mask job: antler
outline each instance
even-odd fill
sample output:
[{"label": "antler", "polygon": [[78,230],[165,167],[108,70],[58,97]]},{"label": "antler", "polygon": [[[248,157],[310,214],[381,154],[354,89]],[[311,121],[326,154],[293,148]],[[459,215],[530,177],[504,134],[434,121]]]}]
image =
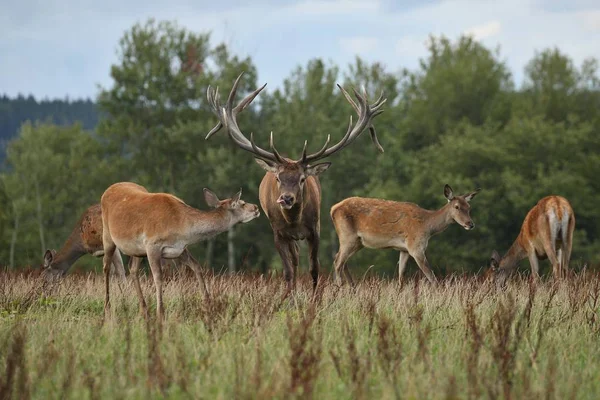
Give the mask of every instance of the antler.
[{"label": "antler", "polygon": [[238,126],[236,118],[238,114],[246,108],[266,86],[266,83],[261,87],[251,93],[241,101],[237,106],[233,107],[233,103],[240,80],[244,73],[242,72],[235,81],[224,108],[221,104],[218,86],[215,90],[209,86],[207,90],[207,98],[213,112],[220,121],[210,130],[205,139],[209,139],[213,135],[225,126],[231,139],[241,148],[252,153],[259,158],[280,163],[286,162],[274,146],[272,131],[270,138],[270,146],[272,151],[265,150],[257,146],[254,141],[252,132],[250,135],[250,140],[247,139]]},{"label": "antler", "polygon": [[351,115],[347,132],[340,142],[328,148],[330,138],[329,134],[324,146],[317,153],[306,155],[306,141],[305,143],[301,159],[297,161],[306,164],[327,157],[347,146],[359,136],[368,126],[372,140],[377,148],[380,152],[384,151],[378,140],[372,121],[375,117],[383,112],[381,108],[386,101],[383,97],[383,91],[375,103],[369,105],[366,92],[363,86],[362,96],[353,88],[354,94],[358,102],[358,105],[345,90],[339,84],[337,85],[347,100],[358,114],[357,124],[353,126]]}]

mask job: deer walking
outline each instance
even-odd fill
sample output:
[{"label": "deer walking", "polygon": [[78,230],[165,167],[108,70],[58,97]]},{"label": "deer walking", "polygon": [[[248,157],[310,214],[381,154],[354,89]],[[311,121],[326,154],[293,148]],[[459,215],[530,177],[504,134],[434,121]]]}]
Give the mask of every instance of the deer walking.
[{"label": "deer walking", "polygon": [[400,251],[398,264],[399,280],[401,284],[409,256],[414,258],[421,270],[430,282],[435,283],[436,279],[431,269],[425,253],[430,237],[445,230],[454,221],[467,230],[474,229],[474,224],[470,216],[470,202],[480,189],[465,195],[455,196],[449,184],[444,186],[444,195],[448,202],[441,209],[434,211],[424,209],[413,203],[384,200],[371,198],[351,197],[333,205],[330,213],[339,241],[339,249],[334,261],[334,268],[338,285],[343,283],[342,273],[347,283],[354,284],[347,267],[347,260],[363,247],[377,249],[393,248]]},{"label": "deer walking", "polygon": [[318,176],[329,168],[330,162],[314,163],[341,150],[350,144],[368,127],[376,148],[383,152],[372,123],[373,119],[383,111],[382,107],[386,100],[382,94],[376,102],[369,106],[366,94],[354,91],[357,102],[339,85],[337,86],[359,116],[356,125],[352,124],[352,116],[345,136],[336,144],[329,147],[330,135],[321,149],[314,154],[307,154],[305,141],[302,156],[297,160],[282,157],[274,145],[272,131],[270,138],[270,151],[264,150],[255,144],[252,132],[249,139],[241,132],[236,119],[237,115],[247,107],[264,88],[266,84],[252,92],[234,107],[233,104],[242,73],[233,85],[225,106],[221,105],[218,90],[209,87],[207,93],[208,101],[219,122],[206,136],[207,140],[224,126],[235,144],[254,155],[257,163],[267,172],[259,185],[259,196],[261,207],[269,220],[274,234],[274,242],[283,263],[284,275],[289,292],[295,287],[299,258],[297,240],[307,240],[309,251],[309,268],[313,283],[313,289],[317,288],[320,265],[319,257],[321,188]]},{"label": "deer walking", "polygon": [[499,287],[503,287],[509,275],[516,267],[519,261],[528,257],[534,279],[539,279],[539,260],[549,259],[552,266],[554,279],[565,277],[568,269],[572,248],[573,233],[575,228],[575,214],[568,200],[560,196],[548,196],[543,198],[527,213],[518,236],[504,256],[500,257],[495,249],[492,254],[490,264],[491,269],[496,272],[496,282]]},{"label": "deer walking", "polygon": [[[212,209],[208,211],[202,211],[189,206],[180,199],[170,194],[162,193],[150,193],[142,186],[128,182],[121,182],[110,186],[101,197],[104,256],[103,263],[105,278],[105,312],[110,308],[109,285],[110,266],[117,247],[123,253],[133,257],[131,273],[142,312],[147,315],[147,309],[142,293],[137,273],[141,257],[147,256],[155,284],[157,307],[157,316],[160,321],[164,318],[164,310],[162,294],[162,281],[161,258],[174,259],[182,256],[187,246],[226,231],[236,224],[248,222],[258,217],[260,213],[257,206],[241,200],[241,190],[231,199],[221,200],[210,190],[204,189],[205,200]],[[198,279],[202,280],[201,287],[205,287],[201,275],[197,274]]]}]

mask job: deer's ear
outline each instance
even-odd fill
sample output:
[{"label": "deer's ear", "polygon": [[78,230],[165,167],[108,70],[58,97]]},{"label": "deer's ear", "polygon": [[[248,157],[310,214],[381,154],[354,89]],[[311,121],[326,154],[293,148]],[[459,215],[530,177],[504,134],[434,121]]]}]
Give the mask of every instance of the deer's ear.
[{"label": "deer's ear", "polygon": [[256,163],[260,166],[266,171],[268,172],[277,173],[277,165],[274,163],[257,158],[255,158]]},{"label": "deer's ear", "polygon": [[207,188],[203,188],[204,193],[204,197],[206,202],[209,207],[215,208],[219,206],[220,202],[216,194]]},{"label": "deer's ear", "polygon": [[44,255],[44,267],[46,268],[50,267],[50,265],[54,257],[53,252],[50,250],[46,250],[45,254]]},{"label": "deer's ear", "polygon": [[242,189],[240,188],[239,192],[238,192],[233,196],[231,200],[233,204],[236,204],[241,198],[242,193]]},{"label": "deer's ear", "polygon": [[470,202],[473,197],[478,194],[481,189],[480,187],[473,192],[469,193],[470,194],[464,195],[464,197],[465,201]]},{"label": "deer's ear", "polygon": [[306,169],[306,174],[308,175],[317,176],[325,171],[330,167],[331,163],[332,162],[323,162],[325,163],[320,163],[312,166],[308,166]]},{"label": "deer's ear", "polygon": [[454,197],[452,188],[447,184],[444,187],[444,196],[448,199],[446,200],[451,201]]},{"label": "deer's ear", "polygon": [[490,266],[495,269],[499,268],[500,258],[501,260],[500,256],[496,250],[494,250],[491,256],[490,262]]}]

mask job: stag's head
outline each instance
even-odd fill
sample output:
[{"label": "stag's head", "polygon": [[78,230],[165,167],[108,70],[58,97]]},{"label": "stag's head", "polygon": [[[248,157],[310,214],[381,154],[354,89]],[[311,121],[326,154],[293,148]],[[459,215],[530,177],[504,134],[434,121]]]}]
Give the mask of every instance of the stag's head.
[{"label": "stag's head", "polygon": [[458,196],[454,196],[452,188],[446,184],[444,188],[444,195],[448,201],[448,207],[450,207],[450,215],[453,220],[467,230],[471,230],[475,226],[470,216],[470,200],[481,190],[478,189],[468,194]]},{"label": "stag's head", "polygon": [[222,210],[230,214],[233,220],[237,222],[246,223],[260,216],[258,205],[247,203],[241,199],[242,190],[232,197],[224,200],[220,200],[215,193],[204,187],[204,194],[205,200],[209,207]]},{"label": "stag's head", "polygon": [[279,162],[275,162],[256,158],[256,162],[266,171],[272,173],[275,177],[279,194],[277,202],[282,209],[291,209],[294,205],[303,203],[303,191],[306,180],[309,176],[317,176],[329,168],[331,162],[320,163],[311,165],[301,162],[284,159]]},{"label": "stag's head", "polygon": [[369,105],[365,89],[361,95],[355,90],[356,103],[352,98],[342,87],[338,85],[342,93],[358,114],[358,121],[354,125],[351,116],[348,129],[341,141],[334,145],[328,146],[331,139],[329,134],[324,145],[320,150],[312,154],[307,154],[307,142],[305,141],[301,159],[293,160],[282,157],[274,146],[272,131],[270,138],[270,150],[263,149],[256,145],[252,133],[249,139],[243,134],[238,125],[236,118],[238,113],[245,109],[264,88],[266,84],[252,92],[234,108],[233,103],[242,73],[235,82],[225,105],[221,106],[218,90],[209,87],[207,94],[208,101],[219,122],[207,135],[207,139],[225,126],[231,139],[241,148],[254,154],[259,165],[268,172],[275,175],[279,192],[277,203],[284,209],[289,209],[302,202],[302,195],[306,179],[311,176],[316,176],[328,169],[331,163],[327,162],[314,164],[319,160],[327,157],[347,146],[359,136],[368,127],[372,139],[379,151],[383,152],[372,123],[373,118],[383,112],[382,107],[386,100],[382,94],[375,103]]}]

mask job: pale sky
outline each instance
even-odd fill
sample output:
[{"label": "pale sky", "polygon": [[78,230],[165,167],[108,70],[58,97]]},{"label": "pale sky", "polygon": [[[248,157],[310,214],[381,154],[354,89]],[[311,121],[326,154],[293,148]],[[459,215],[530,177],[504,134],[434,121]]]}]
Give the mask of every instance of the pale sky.
[{"label": "pale sky", "polygon": [[96,97],[99,85],[109,87],[112,83],[109,75],[110,65],[117,62],[116,50],[120,37],[136,22],[145,22],[150,16],[158,20],[174,20],[187,29],[199,32],[212,32],[212,44],[227,43],[233,52],[241,56],[250,55],[258,69],[260,82],[268,82],[271,89],[280,85],[296,66],[306,64],[308,60],[318,57],[344,67],[358,55],[368,61],[381,61],[390,72],[416,68],[420,58],[426,55],[425,43],[429,34],[443,34],[453,40],[463,33],[470,33],[489,48],[500,46],[501,58],[507,62],[517,82],[522,79],[524,66],[538,50],[556,46],[571,57],[578,67],[586,57],[600,58],[600,0],[411,0],[403,1],[381,0],[299,0],[295,1],[257,0],[253,1],[157,0],[0,0],[0,94],[32,94],[38,98],[65,98]]}]

